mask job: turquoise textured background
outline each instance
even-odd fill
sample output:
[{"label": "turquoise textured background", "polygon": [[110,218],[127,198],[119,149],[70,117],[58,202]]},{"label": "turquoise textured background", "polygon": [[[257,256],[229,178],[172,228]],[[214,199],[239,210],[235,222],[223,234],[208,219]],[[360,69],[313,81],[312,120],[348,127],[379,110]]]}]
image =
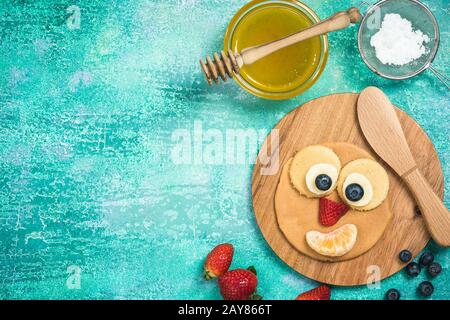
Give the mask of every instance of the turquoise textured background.
[{"label": "turquoise textured background", "polygon": [[[204,256],[217,243],[230,242],[235,245],[236,255],[233,267],[255,266],[259,272],[259,291],[266,299],[291,299],[317,284],[293,271],[275,255],[259,233],[252,211],[250,187],[252,164],[175,165],[169,155],[175,144],[171,137],[176,128],[192,129],[196,120],[201,121],[205,129],[270,129],[288,112],[304,102],[323,95],[341,92],[357,92],[369,85],[379,86],[423,127],[434,143],[440,157],[445,177],[450,175],[449,154],[449,92],[428,71],[412,80],[394,82],[377,77],[363,64],[356,47],[356,26],[329,36],[330,56],[325,72],[314,86],[301,96],[282,102],[267,101],[249,95],[232,82],[208,88],[199,72],[198,59],[221,48],[225,29],[232,16],[247,1],[201,0],[123,0],[99,1],[85,0],[5,1],[0,6],[0,299],[48,298],[53,299],[97,298],[102,299],[220,299],[216,283],[203,281],[200,275]],[[426,275],[410,280],[401,272],[382,282],[380,290],[363,287],[333,288],[333,299],[380,299],[390,287],[400,288],[403,298],[416,299],[415,287]],[[449,76],[449,0],[427,0],[427,4],[440,24],[442,41],[435,65]],[[433,298],[450,299],[450,253],[431,244],[430,248],[444,266],[444,272],[433,281],[436,288]],[[360,6],[360,1],[308,0],[308,4],[323,18],[352,5]],[[76,4],[81,10],[81,29],[70,29],[66,22],[70,15],[65,9]],[[70,265],[80,269],[80,289],[72,289],[66,284],[70,276]],[[445,183],[445,204],[450,205],[448,178]]]}]

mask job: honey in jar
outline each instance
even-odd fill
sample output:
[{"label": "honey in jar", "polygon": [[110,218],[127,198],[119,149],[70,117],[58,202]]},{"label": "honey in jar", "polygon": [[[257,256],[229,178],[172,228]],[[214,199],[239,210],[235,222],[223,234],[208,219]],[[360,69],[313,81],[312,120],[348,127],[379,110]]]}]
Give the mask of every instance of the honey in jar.
[{"label": "honey in jar", "polygon": [[[328,54],[326,36],[317,36],[282,49],[269,55],[250,65],[244,65],[236,79],[245,89],[259,96],[271,99],[285,99],[302,92],[314,83],[324,68]],[[225,38],[225,48],[231,48],[232,51],[237,52],[249,47],[276,40],[309,27],[319,21],[318,17],[305,5],[296,1],[273,1],[255,0],[246,5],[238,12],[229,25]]]}]

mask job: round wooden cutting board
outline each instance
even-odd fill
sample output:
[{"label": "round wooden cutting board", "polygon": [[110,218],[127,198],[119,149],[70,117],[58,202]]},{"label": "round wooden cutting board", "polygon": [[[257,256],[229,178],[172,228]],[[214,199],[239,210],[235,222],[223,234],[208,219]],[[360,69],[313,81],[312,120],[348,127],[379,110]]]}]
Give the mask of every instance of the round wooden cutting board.
[{"label": "round wooden cutting board", "polygon": [[[415,213],[415,201],[405,186],[392,170],[374,153],[366,141],[359,126],[356,114],[356,105],[358,94],[346,93],[326,96],[311,101],[297,108],[285,116],[273,129],[279,129],[279,145],[271,148],[271,133],[263,144],[254,169],[252,181],[252,194],[253,206],[257,222],[264,237],[276,254],[286,263],[300,273],[319,282],[337,285],[362,285],[377,279],[381,280],[397,272],[403,267],[398,258],[399,252],[404,249],[410,250],[414,257],[424,248],[430,238],[422,218]],[[274,206],[274,197],[283,165],[299,150],[308,145],[324,143],[325,142],[347,142],[352,143],[366,150],[385,167],[389,175],[390,183],[389,197],[394,216],[381,238],[374,247],[361,256],[342,262],[321,262],[305,256],[295,249],[285,238],[278,226]],[[442,199],[443,196],[443,176],[439,160],[433,145],[427,135],[414,120],[401,110],[396,109],[398,116],[410,147],[419,167],[433,188]],[[277,161],[277,156],[279,162],[278,171],[265,170]],[[267,158],[268,154],[272,155],[269,163]]]}]

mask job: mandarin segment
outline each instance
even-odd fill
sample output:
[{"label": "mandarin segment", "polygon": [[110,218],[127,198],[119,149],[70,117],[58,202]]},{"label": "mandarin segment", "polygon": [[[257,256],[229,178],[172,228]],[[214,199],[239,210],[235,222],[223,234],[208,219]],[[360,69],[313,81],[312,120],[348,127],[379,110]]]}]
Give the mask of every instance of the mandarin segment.
[{"label": "mandarin segment", "polygon": [[356,242],[357,234],[357,229],[355,225],[351,224],[347,224],[331,232],[327,233],[322,233],[318,231],[310,231],[306,233],[306,240],[308,244],[313,250],[322,255],[333,257],[343,256],[344,255],[351,250]]}]

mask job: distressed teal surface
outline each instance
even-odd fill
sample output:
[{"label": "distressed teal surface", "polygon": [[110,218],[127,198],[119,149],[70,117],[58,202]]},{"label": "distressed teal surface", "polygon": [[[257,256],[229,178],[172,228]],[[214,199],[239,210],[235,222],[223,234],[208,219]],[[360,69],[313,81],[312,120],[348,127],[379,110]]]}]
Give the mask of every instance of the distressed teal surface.
[{"label": "distressed teal surface", "polygon": [[[170,155],[175,143],[171,136],[176,129],[193,129],[195,121],[201,121],[205,129],[270,129],[288,112],[304,102],[323,95],[340,92],[357,92],[369,85],[380,86],[395,103],[417,120],[435,144],[445,174],[445,204],[450,205],[449,122],[450,94],[428,71],[412,80],[394,82],[377,77],[366,68],[356,50],[356,26],[329,36],[330,54],[326,70],[316,84],[304,94],[288,101],[274,102],[253,97],[231,82],[210,88],[205,85],[198,64],[198,58],[221,48],[225,28],[233,15],[246,1],[203,0],[169,0],[49,1],[2,1],[0,8],[0,298],[5,299],[192,299],[220,299],[216,284],[201,280],[203,258],[214,244],[227,241],[235,245],[236,255],[233,267],[255,266],[259,272],[259,290],[266,299],[292,299],[300,292],[312,288],[316,283],[294,272],[271,251],[256,225],[251,206],[250,188],[252,164],[174,164]],[[397,287],[406,299],[417,299],[415,288],[425,275],[410,280],[401,272],[382,282],[380,290],[363,287],[333,288],[333,299],[381,299],[388,288]],[[427,0],[427,4],[440,24],[442,41],[434,66],[450,75],[449,0]],[[430,248],[444,267],[443,273],[433,281],[436,291],[432,298],[450,299],[450,253],[430,243]],[[360,5],[359,1],[307,0],[308,4],[323,18],[350,5]],[[69,29],[66,22],[70,14],[65,9],[76,4],[81,10],[80,29]],[[71,287],[71,267],[80,270],[80,289]],[[246,150],[252,158],[255,150]]]}]

